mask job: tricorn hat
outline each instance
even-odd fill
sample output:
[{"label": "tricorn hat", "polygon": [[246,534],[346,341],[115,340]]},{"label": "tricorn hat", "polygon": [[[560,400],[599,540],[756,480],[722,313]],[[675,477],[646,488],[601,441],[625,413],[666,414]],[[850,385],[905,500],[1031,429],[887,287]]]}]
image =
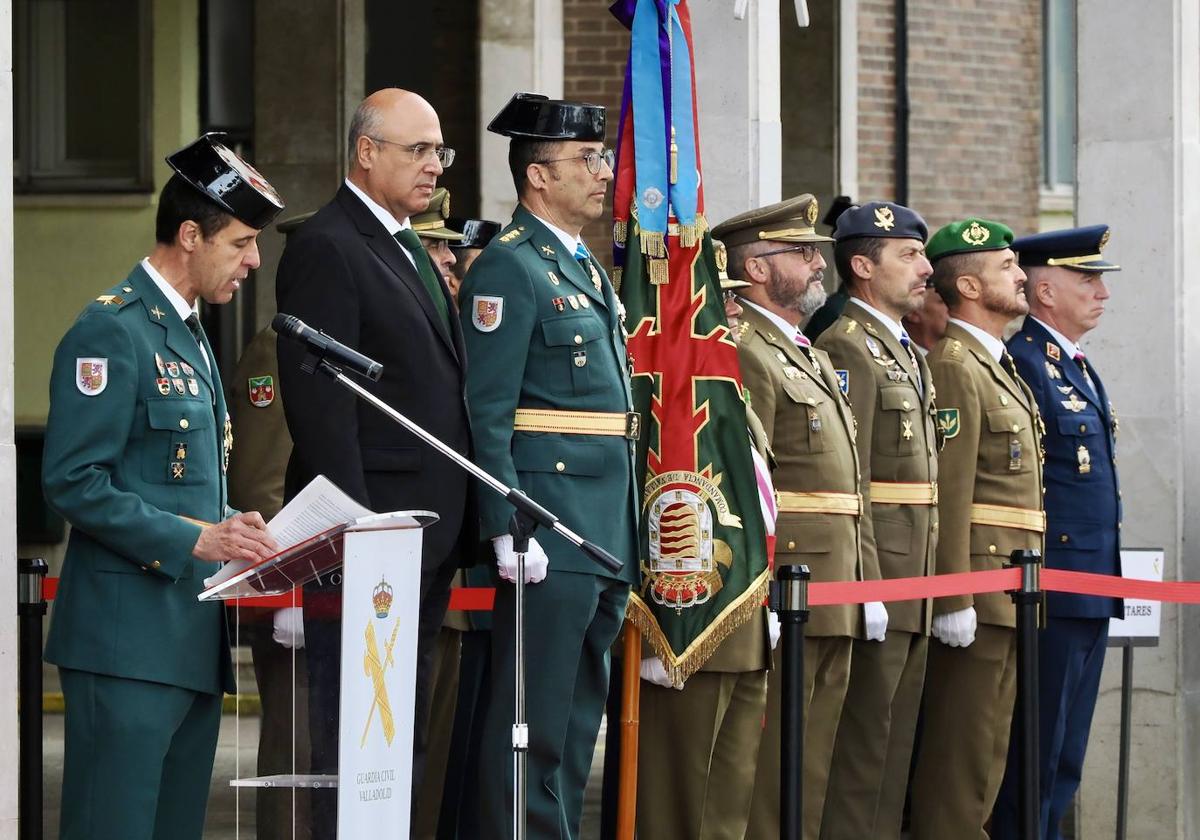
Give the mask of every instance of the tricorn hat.
[{"label": "tricorn hat", "polygon": [[563,100],[552,100],[543,95],[531,93],[517,93],[492,120],[487,127],[489,132],[518,139],[561,141],[569,140],[588,141],[603,141],[605,134],[605,107],[597,105]]},{"label": "tricorn hat", "polygon": [[449,243],[452,249],[483,249],[500,231],[502,226],[496,222],[488,220],[451,217],[446,220],[446,227],[462,234],[462,241]]},{"label": "tricorn hat", "polygon": [[258,230],[266,228],[284,208],[282,199],[266,179],[249,164],[217,139],[225,135],[218,133],[206,133],[192,143],[168,156],[165,162],[183,179],[219,207],[247,225]]}]

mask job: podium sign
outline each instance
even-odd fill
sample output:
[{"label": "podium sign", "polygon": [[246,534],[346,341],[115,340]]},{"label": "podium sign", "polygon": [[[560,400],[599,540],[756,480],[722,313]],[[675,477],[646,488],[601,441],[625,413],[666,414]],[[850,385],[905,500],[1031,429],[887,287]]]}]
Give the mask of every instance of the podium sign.
[{"label": "podium sign", "polygon": [[[1124,617],[1110,619],[1109,632],[1111,647],[1129,642],[1136,646],[1156,646],[1159,638],[1162,612],[1162,602],[1127,598],[1124,602]],[[1161,549],[1121,549],[1122,576],[1130,579],[1162,581],[1165,558],[1165,552]]]},{"label": "podium sign", "polygon": [[416,530],[364,532],[347,535],[343,570],[341,692],[339,735],[338,837],[342,838],[371,837],[384,825],[390,837],[408,838],[411,805],[414,696],[422,532]]}]

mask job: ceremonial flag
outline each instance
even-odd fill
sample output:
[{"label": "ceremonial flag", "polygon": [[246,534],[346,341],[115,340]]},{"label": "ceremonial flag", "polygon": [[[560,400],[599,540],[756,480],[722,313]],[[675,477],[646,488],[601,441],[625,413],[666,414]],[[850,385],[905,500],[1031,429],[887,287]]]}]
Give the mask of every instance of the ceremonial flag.
[{"label": "ceremonial flag", "polygon": [[736,349],[727,327],[712,243],[703,213],[690,16],[686,0],[618,0],[610,10],[632,33],[621,113],[614,199],[614,280],[625,308],[635,407],[645,420],[637,452],[637,471],[641,483],[640,586],[631,596],[626,617],[637,626],[678,685],[699,669],[722,641],[761,608],[769,579],[763,521],[751,452]]}]

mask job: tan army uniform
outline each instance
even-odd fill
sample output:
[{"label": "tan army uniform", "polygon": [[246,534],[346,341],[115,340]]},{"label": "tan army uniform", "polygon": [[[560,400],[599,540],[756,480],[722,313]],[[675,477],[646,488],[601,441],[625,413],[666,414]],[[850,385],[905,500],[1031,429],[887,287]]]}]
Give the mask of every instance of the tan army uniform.
[{"label": "tan army uniform", "polygon": [[[891,329],[852,297],[839,321],[822,335],[818,345],[827,352],[844,383],[857,421],[862,493],[870,515],[862,518],[862,556],[867,579],[915,577],[933,574],[937,537],[937,445],[933,383],[926,361],[904,347]],[[821,840],[853,839],[898,840],[916,725],[924,681],[931,612],[929,600],[887,603],[888,625],[884,641],[854,640],[850,683],[838,732],[821,830]]]},{"label": "tan army uniform", "polygon": [[[822,350],[805,351],[752,305],[745,305],[739,351],[743,380],[770,442],[778,465],[772,475],[780,501],[774,564],[807,564],[815,582],[861,580],[859,467],[854,441],[854,418],[827,356]],[[814,607],[807,627],[805,647],[806,718],[804,768],[804,837],[817,838],[834,740],[849,678],[852,638],[862,632],[861,608],[856,605]],[[766,729],[762,736],[748,838],[775,837],[779,835],[780,703],[778,680],[770,680]]]},{"label": "tan army uniform", "polygon": [[[1006,358],[1007,371],[971,333],[952,321],[942,339],[927,358],[938,392],[938,420],[946,441],[940,457],[938,574],[1000,569],[1016,549],[1041,549],[1043,530],[1040,421],[1032,394]],[[1015,608],[1008,593],[938,598],[933,609],[937,616],[974,606],[979,624],[974,642],[964,649],[931,642],[919,759],[913,783],[912,833],[915,840],[976,840],[997,796],[1004,770],[1015,691]]]},{"label": "tan army uniform", "polygon": [[[771,663],[766,613],[766,608],[731,634],[680,691],[643,681],[641,687],[638,763],[637,830],[639,837],[661,840],[741,840],[746,829],[755,782],[755,763],[767,701],[767,670]],[[769,461],[766,433],[752,409],[747,410],[747,421],[754,447]]]}]

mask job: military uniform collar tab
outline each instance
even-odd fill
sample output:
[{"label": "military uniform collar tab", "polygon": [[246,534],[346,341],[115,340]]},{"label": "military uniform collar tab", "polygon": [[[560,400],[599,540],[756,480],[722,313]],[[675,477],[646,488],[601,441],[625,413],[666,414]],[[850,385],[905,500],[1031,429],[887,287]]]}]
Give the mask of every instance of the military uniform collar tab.
[{"label": "military uniform collar tab", "polygon": [[568,233],[545,219],[529,211],[530,216],[548,229],[562,245],[566,253],[573,258],[577,247],[583,243],[581,238],[577,236],[573,237]]},{"label": "military uniform collar tab", "polygon": [[172,285],[153,267],[148,258],[141,260],[140,266],[182,321],[187,319],[195,311]]},{"label": "military uniform collar tab", "polygon": [[1034,316],[1030,315],[1026,316],[1046,331],[1053,341],[1059,345],[1065,353],[1065,357],[1073,359],[1081,350],[1080,346],[1077,343],[1073,342],[1060,332]]},{"label": "military uniform collar tab", "polygon": [[957,325],[980,344],[993,361],[999,363],[1005,351],[1004,343],[999,339],[991,335],[977,326],[957,318],[951,317],[950,323]]},{"label": "military uniform collar tab", "polygon": [[851,296],[849,303],[857,305],[882,326],[899,342],[903,331],[902,327],[889,316],[859,298]]}]

